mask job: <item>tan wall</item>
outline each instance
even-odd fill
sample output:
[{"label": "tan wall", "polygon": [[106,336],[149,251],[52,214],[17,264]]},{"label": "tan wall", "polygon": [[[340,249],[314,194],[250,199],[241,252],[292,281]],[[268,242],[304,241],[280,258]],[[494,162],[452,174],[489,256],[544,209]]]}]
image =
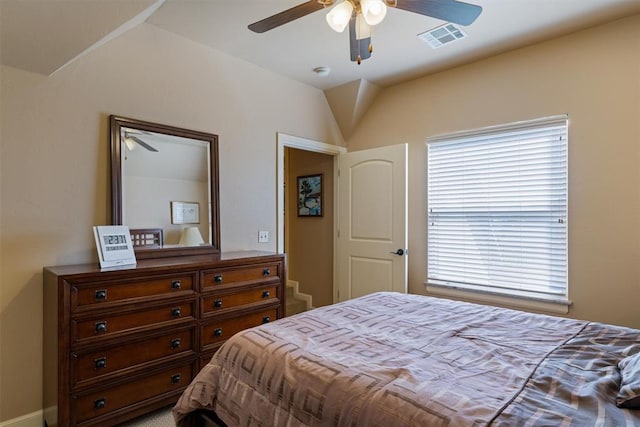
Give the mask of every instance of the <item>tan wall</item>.
[{"label": "tan wall", "polygon": [[[4,91],[2,83],[2,68],[0,65],[0,267],[4,267],[2,254],[3,252],[3,243],[2,245],[3,233],[2,221],[3,213],[2,189],[3,187],[1,177],[3,173],[3,150],[4,146],[2,134],[3,135],[2,115],[4,108],[3,104],[1,101],[4,94]],[[2,387],[2,380],[3,376],[2,372],[3,360],[3,333],[2,320],[3,318],[2,313],[4,309],[2,285],[2,274],[0,271],[0,402],[3,402],[4,393]],[[3,411],[0,404],[0,420],[2,420]]]},{"label": "tan wall", "polygon": [[142,25],[90,53],[50,77],[32,74],[8,67],[0,68],[1,111],[0,192],[0,373],[0,422],[42,410],[42,266],[97,261],[91,226],[109,223],[108,115],[113,114],[219,134],[221,221],[222,250],[249,249],[275,250],[275,239],[267,244],[257,244],[258,230],[267,230],[275,237],[276,132],[284,132],[330,143],[343,143],[322,92],[187,40],[149,25]]},{"label": "tan wall", "polygon": [[425,294],[426,264],[426,139],[433,135],[565,113],[569,115],[569,291],[573,303],[568,316],[636,327],[640,327],[640,311],[637,304],[640,286],[640,14],[610,24],[594,28],[386,89],[380,93],[348,144],[349,151],[404,142],[409,142],[409,288],[412,293]]},{"label": "tan wall", "polygon": [[[288,246],[286,250],[288,259],[288,279],[300,282],[300,292],[312,295],[313,299],[313,306],[318,307],[333,303],[333,163],[334,157],[329,155],[288,148],[287,152],[286,209],[286,229]],[[323,174],[324,195],[323,200],[323,217],[297,217],[297,177],[319,173]]]},{"label": "tan wall", "polygon": [[[0,422],[41,410],[42,322],[42,266],[96,260],[90,226],[109,222],[109,208],[107,116],[115,114],[216,133],[220,136],[222,249],[275,249],[275,242],[257,244],[257,230],[267,230],[275,237],[275,134],[281,132],[340,145],[341,138],[321,92],[145,24],[84,56],[50,78],[2,66],[0,72]],[[640,315],[636,305],[640,279],[640,70],[640,15],[611,24],[602,26],[383,90],[348,143],[350,150],[409,142],[409,169],[410,291],[423,294],[426,273],[425,224],[426,138],[430,135],[568,112],[570,119],[569,162],[569,274],[570,296],[574,303],[569,316],[640,327]]]}]

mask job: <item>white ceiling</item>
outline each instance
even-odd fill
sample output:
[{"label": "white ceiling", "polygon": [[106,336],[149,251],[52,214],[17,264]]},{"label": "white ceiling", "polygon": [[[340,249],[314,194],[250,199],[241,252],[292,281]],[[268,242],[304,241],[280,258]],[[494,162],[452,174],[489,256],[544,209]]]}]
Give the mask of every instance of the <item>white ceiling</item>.
[{"label": "white ceiling", "polygon": [[[439,20],[397,9],[390,9],[384,21],[375,28],[373,56],[359,65],[350,61],[348,33],[334,33],[325,22],[326,10],[321,10],[262,34],[250,32],[246,25],[304,2],[304,0],[10,0],[0,0],[0,57],[2,64],[49,75],[85,52],[143,22],[175,33],[321,89],[327,89],[360,79],[382,86],[386,86],[584,28],[640,12],[640,0],[468,0],[483,7],[483,12],[473,24],[462,28],[469,34],[467,38],[434,50],[415,36],[420,33],[442,24]],[[319,77],[311,71],[318,66],[329,66],[332,72],[326,77]]]}]

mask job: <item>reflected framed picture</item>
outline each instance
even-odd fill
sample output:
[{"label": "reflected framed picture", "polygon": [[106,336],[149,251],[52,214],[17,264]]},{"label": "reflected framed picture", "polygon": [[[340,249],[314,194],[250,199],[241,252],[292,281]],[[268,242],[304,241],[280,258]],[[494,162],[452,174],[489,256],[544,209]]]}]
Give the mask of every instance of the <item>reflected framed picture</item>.
[{"label": "reflected framed picture", "polygon": [[297,185],[298,217],[323,217],[323,174],[313,174],[315,175],[297,176]]},{"label": "reflected framed picture", "polygon": [[199,213],[199,202],[188,202],[170,201],[171,209],[171,224],[200,224]]}]

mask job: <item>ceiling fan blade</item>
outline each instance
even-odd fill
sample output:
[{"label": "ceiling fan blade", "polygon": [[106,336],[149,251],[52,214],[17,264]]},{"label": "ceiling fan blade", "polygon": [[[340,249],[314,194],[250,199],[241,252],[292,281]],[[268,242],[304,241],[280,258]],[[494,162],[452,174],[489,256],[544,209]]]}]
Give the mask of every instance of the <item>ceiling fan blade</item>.
[{"label": "ceiling fan blade", "polygon": [[387,3],[395,3],[396,8],[428,16],[449,22],[465,26],[469,25],[475,21],[482,11],[482,7],[480,6],[453,0],[392,0]]},{"label": "ceiling fan blade", "polygon": [[369,50],[369,46],[371,43],[371,39],[370,37],[363,39],[358,40],[356,34],[356,14],[354,13],[349,23],[350,52],[350,57],[351,61],[359,63],[358,56],[360,56],[360,61],[367,59],[371,57],[371,53]]},{"label": "ceiling fan blade", "polygon": [[132,135],[141,134],[150,135],[153,133],[152,132],[141,129],[135,128],[123,128],[124,134],[128,136],[134,134]]},{"label": "ceiling fan blade", "polygon": [[148,150],[154,152],[158,152],[158,150],[147,143],[138,138],[134,136],[129,136],[130,138],[143,147]]},{"label": "ceiling fan blade", "polygon": [[249,29],[257,33],[262,33],[302,17],[319,10],[333,3],[332,1],[320,3],[318,0],[309,0],[309,1],[293,7],[284,11],[248,25]]}]

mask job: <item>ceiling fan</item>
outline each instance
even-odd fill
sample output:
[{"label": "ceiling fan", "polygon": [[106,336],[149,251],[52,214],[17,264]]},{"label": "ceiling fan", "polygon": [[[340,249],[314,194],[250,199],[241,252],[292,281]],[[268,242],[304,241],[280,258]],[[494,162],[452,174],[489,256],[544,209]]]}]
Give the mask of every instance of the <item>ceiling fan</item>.
[{"label": "ceiling fan", "polygon": [[135,135],[137,133],[142,133],[150,135],[150,133],[136,130],[136,131],[129,130],[125,130],[123,139],[129,151],[133,150],[137,144],[150,151],[155,152],[159,152],[156,148],[152,146]]},{"label": "ceiling fan", "polygon": [[[342,32],[349,25],[351,60],[360,64],[362,60],[369,58],[373,50],[371,40],[372,28],[384,19],[388,7],[391,7],[416,13],[453,23],[466,26],[474,22],[483,10],[480,6],[453,0],[338,0],[337,4],[329,11],[326,17],[328,25],[337,32]],[[257,33],[265,32],[324,8],[332,6],[336,0],[310,0],[303,3],[249,25],[249,29]]]}]

